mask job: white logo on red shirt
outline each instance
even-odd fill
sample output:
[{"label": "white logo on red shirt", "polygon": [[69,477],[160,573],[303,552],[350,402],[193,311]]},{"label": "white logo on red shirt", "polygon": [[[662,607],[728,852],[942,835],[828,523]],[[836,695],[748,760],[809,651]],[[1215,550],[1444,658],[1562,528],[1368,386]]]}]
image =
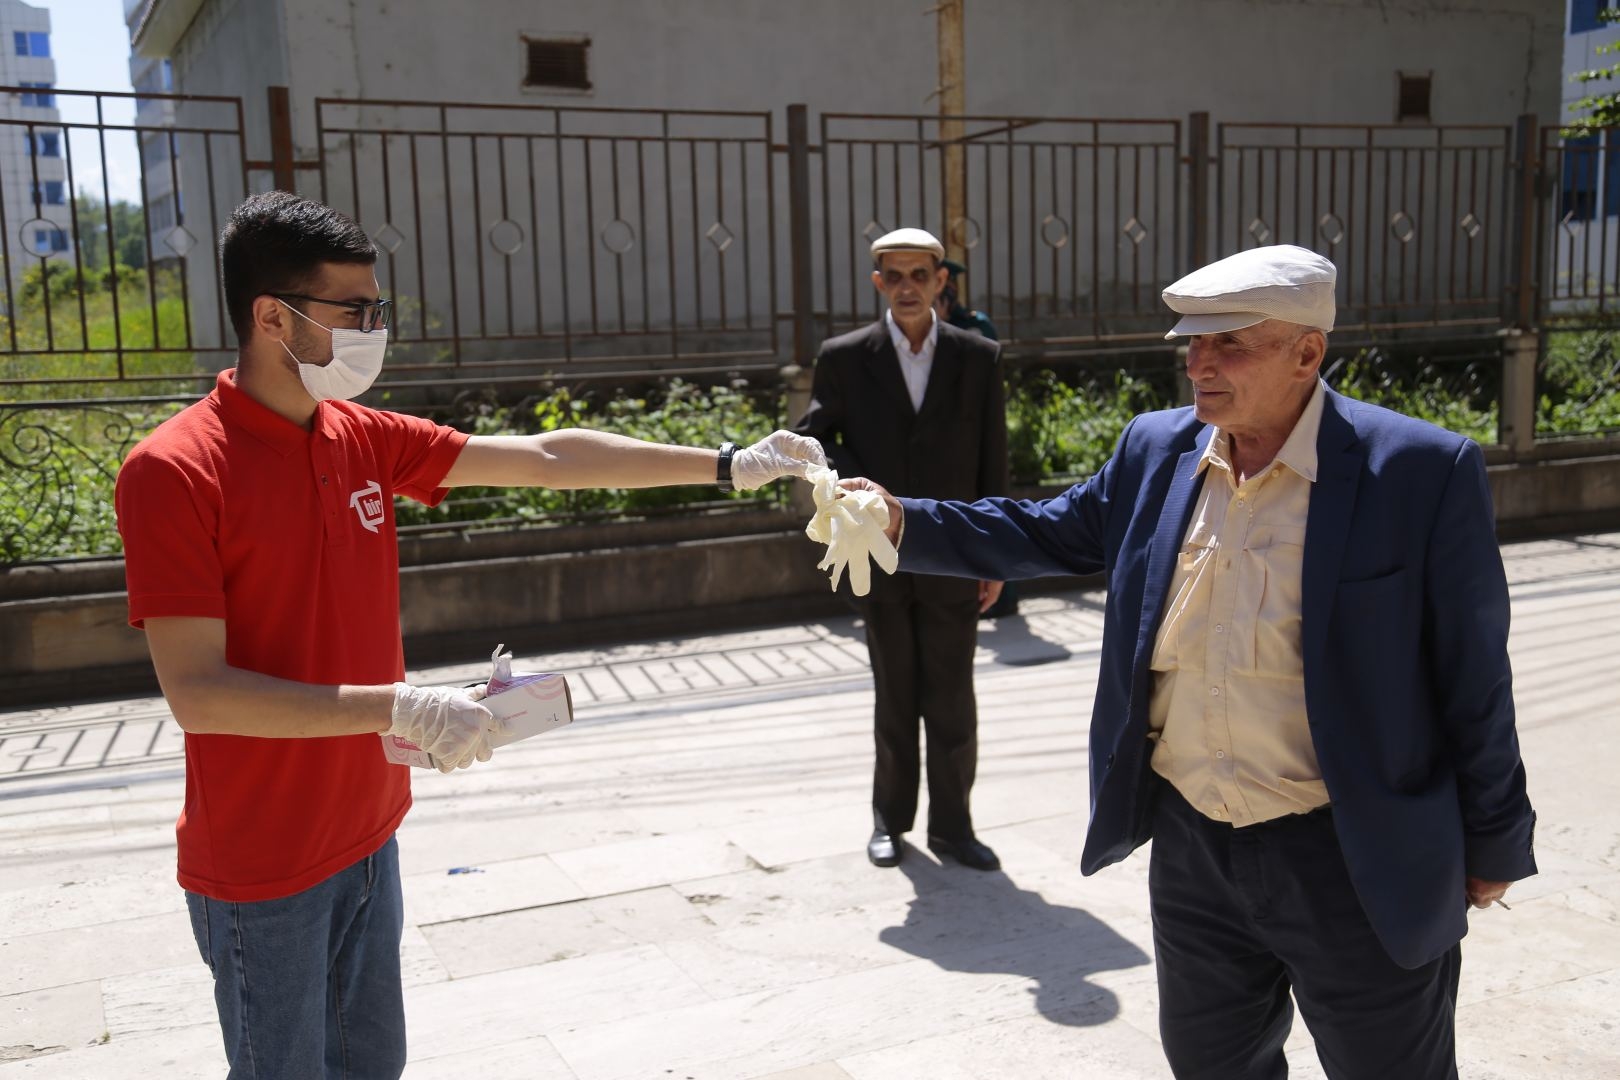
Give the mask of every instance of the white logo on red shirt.
[{"label": "white logo on red shirt", "polygon": [[384,521],[384,505],[380,485],[375,481],[371,481],[363,488],[352,493],[350,502],[356,513],[362,526],[373,533],[377,533],[379,525]]}]

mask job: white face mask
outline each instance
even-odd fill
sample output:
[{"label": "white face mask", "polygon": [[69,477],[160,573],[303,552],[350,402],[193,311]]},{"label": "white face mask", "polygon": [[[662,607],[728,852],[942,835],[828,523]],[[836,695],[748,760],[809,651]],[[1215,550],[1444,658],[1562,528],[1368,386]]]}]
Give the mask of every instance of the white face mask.
[{"label": "white face mask", "polygon": [[325,327],[278,299],[289,311],[329,331],[332,337],[333,357],[325,366],[300,362],[285,342],[281,342],[283,348],[296,364],[301,382],[314,400],[350,400],[362,394],[372,386],[382,370],[388,334],[385,327],[369,331]]}]

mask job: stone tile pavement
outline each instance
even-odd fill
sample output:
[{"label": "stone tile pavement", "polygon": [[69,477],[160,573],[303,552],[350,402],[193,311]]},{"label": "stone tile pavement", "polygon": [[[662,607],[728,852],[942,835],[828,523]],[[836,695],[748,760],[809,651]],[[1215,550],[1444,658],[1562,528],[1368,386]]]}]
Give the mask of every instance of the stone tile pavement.
[{"label": "stone tile pavement", "polygon": [[[858,625],[851,618],[523,659],[570,675],[579,719],[572,727],[504,750],[487,766],[453,776],[417,775],[415,808],[400,834],[408,923],[403,949],[413,1078],[878,1080],[1168,1076],[1158,1045],[1143,854],[1089,879],[1076,870],[1086,817],[1085,731],[1102,622],[1098,593],[1026,598],[1019,617],[984,626],[977,670],[982,720],[976,818],[1006,872],[980,876],[911,849],[898,872],[867,866],[870,683]],[[198,959],[173,871],[173,820],[180,802],[179,736],[160,699],[0,712],[0,1078],[218,1077],[224,1073],[206,969]],[[1513,586],[1516,685],[1543,872],[1510,893],[1513,911],[1475,912],[1467,941],[1458,1025],[1464,1076],[1488,1079],[1620,1077],[1620,755],[1614,657],[1620,645],[1620,534],[1514,544],[1504,549]],[[1321,1076],[1302,1023],[1289,1044],[1295,1076]],[[420,672],[433,681],[471,680],[477,666]]]}]

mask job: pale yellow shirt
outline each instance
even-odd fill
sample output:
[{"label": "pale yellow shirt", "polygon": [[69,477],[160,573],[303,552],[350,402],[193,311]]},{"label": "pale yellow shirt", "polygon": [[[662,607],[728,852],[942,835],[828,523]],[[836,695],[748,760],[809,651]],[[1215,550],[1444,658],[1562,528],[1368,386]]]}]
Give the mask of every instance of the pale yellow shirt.
[{"label": "pale yellow shirt", "polygon": [[1151,662],[1155,682],[1150,705],[1153,768],[1208,818],[1241,826],[1314,809],[1329,802],[1307,725],[1301,647],[1301,576],[1310,493],[1317,476],[1317,441],[1324,404],[1324,386],[1319,380],[1305,410],[1272,464],[1239,484],[1229,456],[1228,437],[1216,428],[1197,467],[1206,474],[1178,560]]}]

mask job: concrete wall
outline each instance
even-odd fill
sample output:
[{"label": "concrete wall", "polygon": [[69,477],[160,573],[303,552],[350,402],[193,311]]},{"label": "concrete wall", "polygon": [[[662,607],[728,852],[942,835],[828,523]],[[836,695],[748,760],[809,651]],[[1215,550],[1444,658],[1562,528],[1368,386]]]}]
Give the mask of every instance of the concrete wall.
[{"label": "concrete wall", "polygon": [[[447,4],[434,0],[205,0],[174,57],[179,90],[244,95],[254,153],[264,152],[263,86],[289,84],[298,153],[327,158],[327,200],[355,214],[373,234],[393,225],[401,247],[383,267],[384,287],[427,308],[416,335],[570,334],[574,352],[694,351],[660,340],[666,326],[717,331],[723,294],[731,328],[706,346],[715,352],[769,350],[773,315],[787,307],[786,172],[778,155],[774,189],[764,182],[768,154],[728,144],[715,161],[706,142],[634,165],[635,140],[559,141],[552,115],[451,111],[448,127],[515,136],[440,139],[437,113],[351,109],[341,123],[423,129],[416,180],[409,180],[409,140],[318,138],[315,96],[525,104],[539,106],[769,111],[776,144],[785,138],[785,105],[801,101],[819,112],[932,113],[937,79],[936,18],[909,4],[837,0],[805,5],[704,0],[563,0],[538,6],[524,0]],[[1431,74],[1435,124],[1506,124],[1525,110],[1556,121],[1562,65],[1563,0],[1143,0],[1110,6],[1049,0],[966,2],[966,105],[971,114],[1180,118],[1205,109],[1218,121],[1384,124],[1394,121],[1398,72]],[[1072,313],[1102,312],[1091,333],[1145,332],[1158,287],[1183,272],[1186,244],[1174,226],[1178,145],[1043,157],[1041,150],[969,161],[970,213],[986,242],[969,254],[968,294],[1003,325],[1055,312],[1067,325],[1027,327],[1020,337],[1076,333]],[[854,149],[833,165],[826,193],[815,161],[816,305],[862,320],[876,307],[863,281],[867,229],[917,223],[944,233],[933,152]],[[1375,202],[1346,193],[1325,197],[1351,232],[1344,248],[1322,243],[1313,222],[1287,230],[1309,208],[1235,209],[1223,250],[1261,242],[1241,231],[1256,216],[1272,217],[1269,239],[1311,243],[1342,259],[1356,257],[1357,223],[1407,211],[1434,253],[1418,258],[1436,285],[1478,272],[1472,296],[1496,298],[1505,218],[1497,190],[1466,207],[1434,202],[1453,176],[1439,162],[1425,184],[1429,204],[1408,193]],[[591,91],[543,91],[523,88],[523,35],[589,38]],[[1150,135],[1046,127],[1017,138],[1139,142]],[[597,117],[567,123],[602,136],[647,134],[647,118]],[[1457,221],[1470,209],[1485,221],[1486,237],[1453,255]],[[614,255],[603,232],[617,218],[634,228],[633,248]],[[688,135],[733,140],[745,126],[691,121]],[[489,355],[554,356],[564,346],[479,346]],[[738,241],[722,249],[706,233],[717,222]],[[519,235],[522,247],[502,253],[498,229]],[[773,237],[764,225],[773,198],[779,225]],[[824,246],[821,198],[833,208]],[[1478,158],[1479,169],[1501,173],[1501,160]],[[317,178],[300,173],[301,189],[318,194]],[[1372,246],[1370,264],[1396,263]],[[501,209],[503,176],[514,206]],[[1093,164],[1104,178],[1088,191]]]}]

